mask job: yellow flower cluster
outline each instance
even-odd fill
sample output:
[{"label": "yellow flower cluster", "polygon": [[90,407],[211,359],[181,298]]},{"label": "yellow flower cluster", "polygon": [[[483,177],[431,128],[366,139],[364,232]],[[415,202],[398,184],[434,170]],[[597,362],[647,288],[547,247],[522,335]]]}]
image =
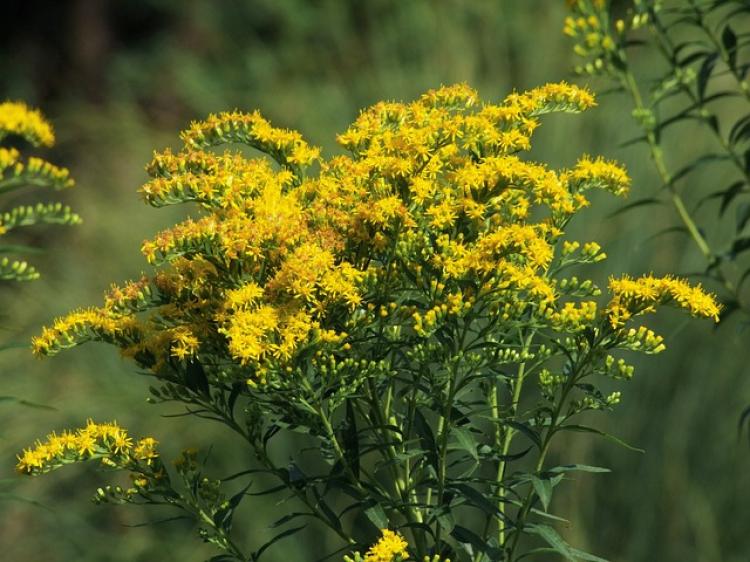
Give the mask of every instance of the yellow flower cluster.
[{"label": "yellow flower cluster", "polygon": [[387,529],[383,529],[381,539],[369,549],[365,556],[365,562],[395,562],[401,559],[405,560],[408,556],[407,548],[408,544],[399,534]]},{"label": "yellow flower cluster", "polygon": [[183,132],[182,139],[186,146],[199,149],[228,142],[242,142],[273,155],[280,163],[295,166],[307,166],[317,159],[320,152],[318,148],[309,146],[298,132],[274,127],[256,111],[251,114],[235,111],[211,115],[204,121],[192,123],[189,129]]},{"label": "yellow flower cluster", "polygon": [[53,129],[49,123],[38,110],[32,109],[22,102],[6,101],[0,104],[0,140],[7,135],[19,135],[34,145],[52,146],[55,140]]},{"label": "yellow flower cluster", "polygon": [[[72,187],[74,183],[68,170],[54,165],[40,158],[32,157],[25,161],[21,157],[20,151],[11,147],[0,147],[0,186],[19,185],[30,183],[61,189]],[[22,102],[2,102],[0,106],[0,142],[8,135],[15,135],[20,136],[36,146],[53,146],[55,138],[52,127],[38,110],[30,109]]]},{"label": "yellow flower cluster", "polygon": [[[474,309],[505,322],[544,321],[554,330],[577,331],[601,318],[594,303],[559,299],[562,286],[549,275],[554,263],[589,262],[605,258],[597,244],[567,242],[560,257],[555,249],[571,216],[588,205],[586,191],[595,187],[623,196],[631,183],[625,171],[614,163],[584,156],[571,170],[555,171],[520,157],[528,149],[540,115],[552,111],[580,112],[596,104],[589,91],[563,82],[509,95],[500,103],[481,103],[476,92],[464,83],[432,90],[410,103],[381,102],[364,111],[337,140],[349,153],[321,160],[318,175],[305,175],[301,169],[319,156],[298,133],[273,127],[257,113],[226,112],[192,124],[182,135],[184,148],[155,154],[147,169],[152,179],[141,188],[145,200],[155,206],[197,201],[202,214],[171,227],[144,243],[142,250],[148,261],[161,267],[155,275],[109,291],[103,308],[78,311],[57,322],[33,341],[37,354],[48,354],[90,339],[109,342],[158,375],[173,375],[180,365],[210,355],[211,362],[235,366],[250,385],[286,375],[300,351],[314,345],[345,353],[355,344],[353,333],[372,324],[389,325],[389,333],[429,338],[445,319],[462,318]],[[238,151],[212,152],[221,143],[242,143],[266,152],[282,166],[273,166],[267,158],[248,158]],[[415,298],[408,306],[397,299],[406,292]]]},{"label": "yellow flower cluster", "polygon": [[612,278],[609,283],[609,287],[612,297],[606,309],[609,320],[612,326],[616,328],[623,326],[627,320],[635,316],[654,311],[657,306],[663,304],[673,304],[687,311],[694,316],[712,318],[718,322],[719,318],[720,308],[712,294],[704,292],[700,285],[694,286],[689,285],[686,281],[669,276],[658,278],[651,275],[635,279],[625,276],[618,279]]},{"label": "yellow flower cluster", "polygon": [[382,536],[377,543],[372,546],[367,552],[364,557],[359,553],[355,553],[353,558],[349,556],[344,556],[345,562],[400,562],[408,560],[408,544],[401,535],[388,529],[382,529]]},{"label": "yellow flower cluster", "polygon": [[98,458],[106,467],[131,469],[139,462],[149,464],[159,456],[156,450],[158,442],[150,436],[134,442],[127,431],[114,422],[101,424],[88,420],[87,425],[74,431],[63,431],[61,435],[51,434],[43,441],[37,442],[34,447],[25,450],[18,457],[17,469],[20,473],[34,475],[50,471],[64,465]]},{"label": "yellow flower cluster", "polygon": [[570,185],[577,186],[585,186],[585,188],[595,187],[609,191],[617,195],[627,195],[630,185],[630,180],[627,174],[620,166],[613,162],[607,161],[600,157],[592,160],[589,156],[585,156],[578,161],[575,168],[567,173],[565,178]]}]

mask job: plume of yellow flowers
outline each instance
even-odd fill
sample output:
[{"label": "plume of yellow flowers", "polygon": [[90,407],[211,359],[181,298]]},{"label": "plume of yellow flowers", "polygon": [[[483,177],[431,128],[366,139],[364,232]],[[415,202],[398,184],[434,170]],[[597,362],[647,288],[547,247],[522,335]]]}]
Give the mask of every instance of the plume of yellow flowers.
[{"label": "plume of yellow flowers", "polygon": [[658,305],[671,303],[695,316],[712,318],[718,323],[720,308],[712,296],[704,292],[700,285],[694,286],[689,285],[686,281],[669,276],[659,278],[649,275],[634,279],[627,276],[610,279],[609,286],[612,297],[606,309],[606,313],[613,327],[617,328],[623,326],[625,322],[634,316],[655,311]]},{"label": "plume of yellow flowers", "polygon": [[[50,185],[56,189],[63,189],[72,187],[74,183],[67,169],[58,167],[40,158],[32,157],[25,161],[21,160],[21,154],[17,149],[10,147],[0,147],[0,188],[8,189],[3,183],[27,183],[45,185]],[[9,136],[20,136],[34,146],[44,146],[49,147],[54,145],[55,138],[52,126],[38,110],[29,108],[25,103],[7,101],[0,103],[0,142]]]},{"label": "plume of yellow flowers", "polygon": [[17,469],[21,474],[35,475],[51,471],[64,465],[91,460],[98,460],[106,467],[132,469],[139,463],[151,464],[159,456],[156,448],[158,443],[153,437],[146,437],[134,442],[127,431],[113,422],[100,424],[88,419],[86,426],[72,431],[64,431],[59,435],[52,433],[43,441],[39,441],[32,447],[23,451],[18,457]]},{"label": "plume of yellow flowers", "polygon": [[[566,289],[549,274],[557,259],[603,260],[598,244],[566,241],[561,256],[556,247],[571,216],[588,205],[586,191],[600,188],[619,196],[627,193],[631,181],[618,164],[584,155],[572,169],[557,171],[523,158],[542,114],[552,111],[580,112],[596,104],[588,90],[560,82],[509,95],[500,104],[482,103],[475,91],[464,83],[431,90],[411,103],[381,102],[366,110],[337,139],[348,154],[325,159],[296,132],[273,127],[258,113],[224,112],[194,123],[182,134],[183,150],[157,153],[146,169],[152,178],[140,190],[147,203],[156,206],[196,202],[202,213],[164,231],[142,245],[146,260],[160,267],[156,275],[110,289],[101,308],[76,311],[47,328],[32,341],[35,353],[46,356],[91,339],[114,344],[144,367],[163,377],[206,355],[237,367],[229,377],[241,376],[252,386],[283,375],[305,349],[351,349],[351,333],[375,322],[389,322],[420,337],[430,337],[443,318],[461,316],[480,304],[487,314],[508,323],[531,317],[561,331],[579,331],[605,313],[618,328],[634,304],[618,295],[603,313],[593,301],[572,302],[562,296]],[[248,158],[238,151],[215,152],[214,147],[227,143],[242,143],[266,153],[270,158]],[[701,288],[676,295],[677,281],[671,280],[673,302],[683,303],[700,298]],[[704,296],[704,305],[690,311],[712,317],[711,296]],[[406,305],[398,292],[410,291],[420,298]],[[315,161],[320,165],[316,176],[305,171]]]},{"label": "plume of yellow flowers", "polygon": [[[49,187],[58,190],[72,187],[74,183],[68,170],[54,165],[38,157],[23,157],[19,150],[11,146],[0,146],[0,195],[25,186]],[[32,109],[22,102],[0,102],[0,143],[12,143],[15,137],[23,138],[34,146],[52,146],[55,140],[54,133],[51,125],[38,110]],[[81,218],[68,207],[58,203],[41,203],[34,205],[26,205],[0,212],[0,237],[15,229],[41,223],[74,225],[81,222]],[[29,280],[39,278],[39,273],[25,261],[12,260],[0,254],[0,280]]]},{"label": "plume of yellow flowers", "polygon": [[20,135],[36,146],[42,145],[51,147],[55,141],[53,129],[49,123],[38,110],[32,109],[22,102],[15,102],[7,101],[0,104],[0,139],[9,134]]}]

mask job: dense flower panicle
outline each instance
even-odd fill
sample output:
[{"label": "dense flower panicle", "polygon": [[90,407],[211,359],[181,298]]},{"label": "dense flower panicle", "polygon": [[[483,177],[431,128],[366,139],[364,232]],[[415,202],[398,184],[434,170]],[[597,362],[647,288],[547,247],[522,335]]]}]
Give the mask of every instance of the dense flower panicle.
[{"label": "dense flower panicle", "polygon": [[[74,183],[68,170],[54,165],[38,157],[24,157],[16,147],[4,146],[0,148],[0,194],[12,190],[29,186],[45,187],[59,190],[72,187]],[[54,144],[54,134],[51,126],[38,110],[31,109],[23,103],[6,101],[0,104],[0,143],[6,142],[6,137],[21,137],[34,146],[50,146]],[[35,205],[24,205],[0,212],[0,237],[16,228],[43,224],[75,225],[81,223],[81,218],[68,207],[58,203],[39,203]],[[40,273],[23,260],[12,260],[0,254],[0,281],[24,281],[37,279]],[[10,143],[17,139],[11,138]]]},{"label": "dense flower panicle", "polygon": [[507,105],[517,105],[524,114],[533,116],[549,112],[562,110],[571,111],[583,111],[596,105],[594,96],[588,90],[562,82],[548,84],[520,94],[512,94],[505,99]]},{"label": "dense flower panicle", "polygon": [[[0,183],[11,182],[32,184],[49,187],[59,190],[73,187],[74,183],[68,170],[54,165],[40,158],[34,157],[23,160],[20,151],[12,147],[0,147]],[[20,134],[35,144],[42,144],[49,145],[54,141],[49,124],[44,121],[45,126],[40,129],[34,118],[27,124],[28,132],[20,124],[13,129],[6,119],[7,128],[3,124],[3,112],[2,107],[8,104],[0,104],[0,141],[6,135],[10,133]],[[49,142],[34,141],[35,135],[41,135],[40,139],[45,137]],[[42,117],[36,110],[28,114],[37,116]],[[49,128],[49,136],[46,135],[46,128]]]},{"label": "dense flower panicle", "polygon": [[678,307],[687,311],[694,316],[710,318],[719,321],[720,306],[716,302],[714,296],[703,291],[700,285],[694,286],[689,285],[686,281],[669,276],[658,278],[650,275],[635,279],[625,276],[618,279],[610,278],[609,286],[612,297],[606,311],[611,324],[615,328],[621,326],[628,320],[634,316],[654,311],[658,305],[673,303]]},{"label": "dense flower panicle", "polygon": [[271,155],[281,164],[306,167],[319,157],[320,150],[309,145],[298,132],[274,127],[256,111],[251,114],[236,111],[210,115],[205,121],[192,123],[190,128],[183,132],[182,139],[186,146],[192,149],[209,147],[228,142],[240,142],[245,143]]},{"label": "dense flower panicle", "polygon": [[[147,202],[155,206],[188,202],[199,203],[200,216],[190,218],[144,242],[142,250],[148,261],[161,267],[154,276],[111,289],[102,308],[75,312],[46,329],[33,343],[37,354],[50,354],[90,339],[109,342],[159,376],[174,377],[175,370],[208,354],[213,362],[236,366],[214,376],[241,377],[253,386],[270,378],[283,381],[302,349],[348,351],[356,342],[351,333],[377,323],[416,338],[430,338],[445,319],[460,318],[474,310],[485,318],[511,323],[532,320],[560,332],[577,332],[602,320],[594,302],[560,294],[568,286],[553,279],[550,272],[560,264],[595,262],[605,257],[596,243],[559,242],[570,217],[587,206],[586,191],[596,187],[623,196],[630,185],[626,172],[614,163],[584,156],[571,170],[556,171],[522,158],[542,114],[552,111],[578,112],[594,105],[593,96],[586,90],[562,82],[510,95],[500,104],[480,103],[477,93],[464,83],[431,90],[412,103],[381,102],[364,111],[337,140],[349,153],[321,160],[317,176],[305,176],[300,169],[319,157],[297,132],[274,128],[257,113],[226,112],[193,124],[183,134],[184,150],[156,153],[147,168],[152,179],[141,188]],[[262,150],[282,165],[278,169],[266,158],[248,158],[238,152],[214,153],[210,147],[237,142]],[[605,315],[614,326],[631,304],[621,294],[606,310]],[[696,304],[696,297],[671,287],[674,302]],[[402,303],[398,294],[409,295],[410,305]]]},{"label": "dense flower panicle", "polygon": [[17,469],[20,473],[33,475],[50,471],[67,464],[95,459],[100,460],[105,466],[130,469],[140,462],[149,464],[159,456],[156,448],[158,444],[156,440],[150,437],[135,441],[129,436],[127,431],[114,422],[101,424],[88,420],[87,425],[74,431],[65,431],[59,435],[52,433],[43,441],[38,441],[34,447],[25,450],[18,457]]},{"label": "dense flower panicle", "polygon": [[39,111],[28,107],[25,103],[6,101],[0,104],[0,140],[7,135],[19,135],[34,145],[52,146],[55,141],[54,133],[52,127]]},{"label": "dense flower panicle", "polygon": [[630,187],[630,179],[625,170],[619,165],[611,161],[607,161],[600,157],[592,160],[589,156],[585,156],[578,161],[575,168],[565,173],[564,178],[574,189],[581,185],[587,188],[595,187],[603,189],[617,195],[626,195]]}]

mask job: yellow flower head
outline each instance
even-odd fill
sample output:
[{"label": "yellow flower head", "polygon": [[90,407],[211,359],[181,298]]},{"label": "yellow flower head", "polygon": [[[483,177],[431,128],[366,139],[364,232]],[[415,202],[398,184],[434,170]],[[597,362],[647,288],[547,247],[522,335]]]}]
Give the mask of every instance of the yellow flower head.
[{"label": "yellow flower head", "polygon": [[383,529],[381,539],[367,551],[363,562],[397,562],[401,560],[406,560],[408,556],[408,550],[407,552],[408,543],[404,540],[402,536],[388,529]]},{"label": "yellow flower head", "polygon": [[52,127],[39,111],[28,107],[25,103],[7,101],[0,104],[0,139],[9,134],[21,136],[35,145],[53,146],[55,139]]},{"label": "yellow flower head", "polygon": [[705,292],[699,284],[692,286],[683,280],[669,276],[659,278],[649,275],[635,279],[626,276],[610,279],[609,288],[612,295],[610,302],[606,308],[606,312],[612,326],[616,328],[623,326],[625,322],[634,316],[655,311],[656,307],[663,304],[673,304],[694,316],[714,319],[715,323],[719,321],[720,307],[712,294]]},{"label": "yellow flower head", "polygon": [[135,446],[127,431],[115,422],[100,424],[88,419],[86,426],[73,431],[65,431],[60,435],[52,433],[43,441],[39,441],[32,447],[23,451],[18,457],[17,470],[23,474],[35,475],[53,470],[67,464],[93,459],[98,459],[107,466],[129,469],[134,468],[137,461],[145,461],[150,462],[159,456],[155,448],[157,443],[152,437],[144,438]]}]

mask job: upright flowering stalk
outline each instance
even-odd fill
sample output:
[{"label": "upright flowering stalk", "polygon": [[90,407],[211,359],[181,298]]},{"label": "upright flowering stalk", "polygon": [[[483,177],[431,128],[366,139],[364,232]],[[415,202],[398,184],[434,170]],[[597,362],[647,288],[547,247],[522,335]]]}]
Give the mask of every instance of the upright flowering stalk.
[{"label": "upright flowering stalk", "polygon": [[[572,472],[605,470],[577,464],[551,465],[546,461],[556,436],[564,431],[602,433],[577,419],[585,411],[611,409],[621,396],[599,390],[598,381],[633,376],[622,352],[656,353],[665,348],[661,337],[632,321],[662,305],[673,305],[699,317],[717,318],[719,310],[712,297],[676,278],[612,278],[608,299],[592,281],[566,273],[606,258],[597,242],[567,240],[564,228],[588,204],[587,192],[593,188],[624,196],[630,185],[624,169],[601,158],[584,156],[569,169],[555,171],[524,157],[542,115],[553,111],[578,112],[595,105],[590,92],[567,84],[551,84],[523,93],[512,93],[501,104],[481,103],[475,91],[463,84],[431,90],[412,103],[380,103],[364,111],[337,140],[348,153],[325,160],[295,132],[274,128],[258,114],[224,113],[193,124],[182,134],[183,150],[157,153],[147,168],[151,178],[141,193],[153,207],[191,202],[199,213],[144,243],[142,251],[156,273],[111,289],[102,307],[76,311],[45,329],[33,342],[35,353],[48,356],[90,340],[112,343],[141,368],[153,372],[152,402],[183,402],[191,413],[220,422],[244,438],[258,464],[237,468],[247,474],[260,470],[274,476],[303,506],[282,521],[313,517],[352,550],[366,550],[365,561],[425,560],[517,561],[536,552],[555,551],[572,561],[597,559],[568,546],[549,522],[556,518],[548,512],[554,488]],[[245,493],[242,489],[229,499],[218,492],[193,510],[205,537],[227,552],[221,560],[257,560],[275,540],[291,535],[298,527],[287,528],[247,556],[229,537],[232,515]],[[306,435],[312,445],[292,461],[275,451],[275,437],[290,430]],[[235,143],[264,152],[268,157],[249,158],[237,151],[215,152],[215,146]]]},{"label": "upright flowering stalk", "polygon": [[[29,109],[24,103],[7,101],[0,103],[0,196],[19,188],[29,186],[48,188],[57,190],[71,188],[74,184],[67,169],[58,167],[42,159],[35,157],[24,158],[19,150],[12,145],[21,139],[35,147],[42,146],[49,147],[54,144],[55,139],[52,127],[38,110]],[[59,203],[40,203],[34,206],[22,206],[6,210],[0,209],[0,239],[14,229],[39,224],[78,224],[82,219],[69,208]],[[26,248],[9,245],[0,245],[0,281],[15,280],[19,281],[35,279],[39,276],[37,270],[25,261],[11,259],[6,255]]]},{"label": "upright flowering stalk", "polygon": [[[581,75],[602,77],[607,89],[621,91],[628,99],[641,135],[627,144],[643,143],[648,149],[661,189],[656,198],[652,193],[632,205],[657,203],[662,199],[673,205],[679,224],[661,231],[686,233],[705,262],[705,274],[720,287],[725,317],[736,310],[750,315],[750,303],[743,286],[750,273],[746,253],[750,248],[750,237],[745,232],[750,216],[745,198],[750,186],[750,80],[747,75],[750,58],[749,44],[738,31],[750,15],[750,4],[744,1],[726,0],[703,2],[696,0],[629,0],[614,10],[610,0],[569,0],[571,14],[565,21],[564,32],[572,38],[574,51],[581,61],[575,70]],[[704,151],[684,158],[682,144],[678,152],[665,143],[665,138],[685,125],[691,126],[691,134],[697,135],[691,145]],[[713,222],[698,214],[698,208],[711,203],[717,204]],[[711,165],[710,181],[694,182],[694,173]],[[727,241],[726,217],[731,210],[736,217],[733,234]],[[637,53],[648,62],[646,68],[639,68]],[[729,99],[733,105],[727,112],[722,110]]]}]

